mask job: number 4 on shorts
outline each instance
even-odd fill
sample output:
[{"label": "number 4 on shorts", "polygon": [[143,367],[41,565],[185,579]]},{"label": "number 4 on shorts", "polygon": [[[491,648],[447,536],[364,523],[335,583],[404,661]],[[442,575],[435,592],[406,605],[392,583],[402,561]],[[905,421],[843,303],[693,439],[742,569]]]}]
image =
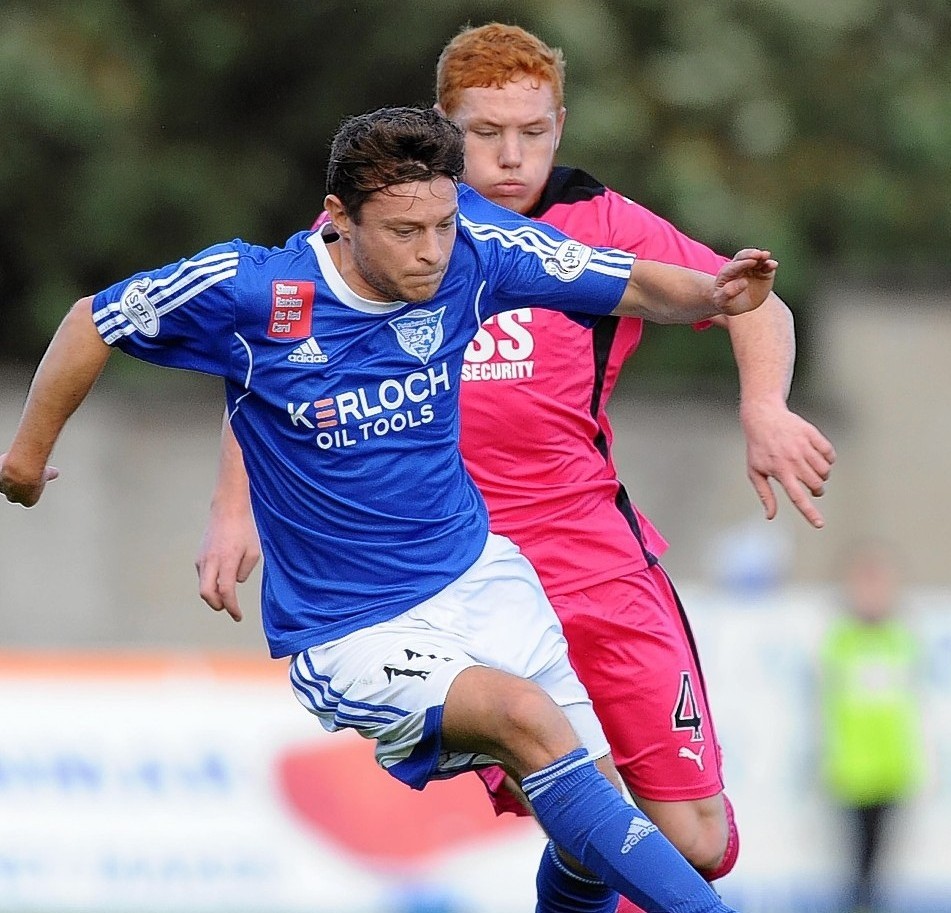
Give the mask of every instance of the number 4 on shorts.
[{"label": "number 4 on shorts", "polygon": [[681,671],[680,676],[679,691],[671,717],[672,721],[672,729],[676,731],[691,730],[691,742],[703,741],[702,727],[703,719],[695,695],[689,671]]}]

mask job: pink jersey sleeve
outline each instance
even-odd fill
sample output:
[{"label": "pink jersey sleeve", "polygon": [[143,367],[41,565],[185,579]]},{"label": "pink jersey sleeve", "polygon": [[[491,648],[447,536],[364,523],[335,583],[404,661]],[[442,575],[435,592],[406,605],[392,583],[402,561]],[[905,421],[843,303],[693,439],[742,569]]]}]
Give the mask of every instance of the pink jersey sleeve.
[{"label": "pink jersey sleeve", "polygon": [[[579,232],[597,235],[599,243],[635,253],[641,258],[687,267],[714,275],[729,259],[683,233],[670,222],[645,207],[606,187],[603,193],[583,206],[572,204],[555,204],[541,217],[541,221],[549,222],[573,237],[579,237]],[[708,320],[695,325],[698,330],[711,326]]]},{"label": "pink jersey sleeve", "polygon": [[670,222],[643,206],[607,188],[599,201],[603,223],[610,234],[609,242],[612,246],[635,252],[641,258],[679,265],[715,274],[729,258],[721,255],[683,233]]}]

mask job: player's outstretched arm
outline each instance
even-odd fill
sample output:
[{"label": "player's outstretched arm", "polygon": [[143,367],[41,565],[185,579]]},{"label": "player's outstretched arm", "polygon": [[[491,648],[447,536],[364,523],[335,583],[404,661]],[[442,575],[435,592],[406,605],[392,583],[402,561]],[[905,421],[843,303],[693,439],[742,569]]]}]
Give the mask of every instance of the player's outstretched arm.
[{"label": "player's outstretched arm", "polygon": [[634,262],[627,286],[614,315],[640,317],[654,322],[674,324],[693,324],[713,317],[742,315],[759,307],[771,291],[778,263],[767,251],[750,248],[739,251],[732,260],[725,263],[715,277],[688,268],[639,259]]},{"label": "player's outstretched arm", "polygon": [[101,339],[92,320],[91,298],[83,298],[76,302],[58,328],[34,376],[14,439],[0,462],[0,492],[11,502],[30,507],[36,504],[42,495],[46,482],[58,477],[58,471],[46,463],[66,422],[86,397],[108,360],[111,350]]},{"label": "player's outstretched arm", "polygon": [[225,415],[222,431],[218,472],[208,520],[195,563],[198,574],[200,597],[215,611],[225,610],[236,621],[241,621],[242,615],[237,595],[237,584],[245,582],[260,558],[260,545],[250,505],[248,480],[240,448]]},{"label": "player's outstretched arm", "polygon": [[761,307],[751,313],[721,321],[729,331],[740,380],[740,416],[746,440],[747,474],[763,505],[767,519],[775,518],[778,506],[771,479],[777,481],[796,508],[813,527],[822,528],[826,522],[813,500],[822,496],[835,459],[834,447],[815,426],[788,408],[787,402],[795,361],[795,334],[793,317],[787,306],[775,293],[771,293]]}]

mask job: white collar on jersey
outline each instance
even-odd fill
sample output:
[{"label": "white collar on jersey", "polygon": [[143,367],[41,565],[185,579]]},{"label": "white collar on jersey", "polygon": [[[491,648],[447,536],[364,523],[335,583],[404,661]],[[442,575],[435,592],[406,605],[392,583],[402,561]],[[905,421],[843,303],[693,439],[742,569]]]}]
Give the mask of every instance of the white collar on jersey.
[{"label": "white collar on jersey", "polygon": [[324,233],[334,234],[332,225],[325,224],[308,236],[307,242],[314,250],[320,270],[332,293],[346,306],[361,312],[373,314],[387,314],[405,306],[407,302],[380,302],[366,299],[356,294],[346,283],[337,270],[326,244]]}]

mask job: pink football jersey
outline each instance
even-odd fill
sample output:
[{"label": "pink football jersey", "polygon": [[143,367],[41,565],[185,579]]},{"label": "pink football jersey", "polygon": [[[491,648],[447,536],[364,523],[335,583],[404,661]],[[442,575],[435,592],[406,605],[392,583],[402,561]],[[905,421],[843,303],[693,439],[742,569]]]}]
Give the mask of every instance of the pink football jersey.
[{"label": "pink football jersey", "polygon": [[[463,377],[461,447],[468,468],[488,503],[492,531],[510,537],[533,563],[549,595],[570,592],[652,564],[668,546],[661,534],[634,506],[618,478],[611,454],[613,434],[605,409],[625,359],[638,348],[644,323],[639,319],[604,317],[589,329],[556,312],[528,307],[498,315],[485,323],[467,350]],[[716,273],[726,258],[682,234],[670,223],[577,170],[557,168],[533,216],[590,245],[616,247],[647,258]]]}]

